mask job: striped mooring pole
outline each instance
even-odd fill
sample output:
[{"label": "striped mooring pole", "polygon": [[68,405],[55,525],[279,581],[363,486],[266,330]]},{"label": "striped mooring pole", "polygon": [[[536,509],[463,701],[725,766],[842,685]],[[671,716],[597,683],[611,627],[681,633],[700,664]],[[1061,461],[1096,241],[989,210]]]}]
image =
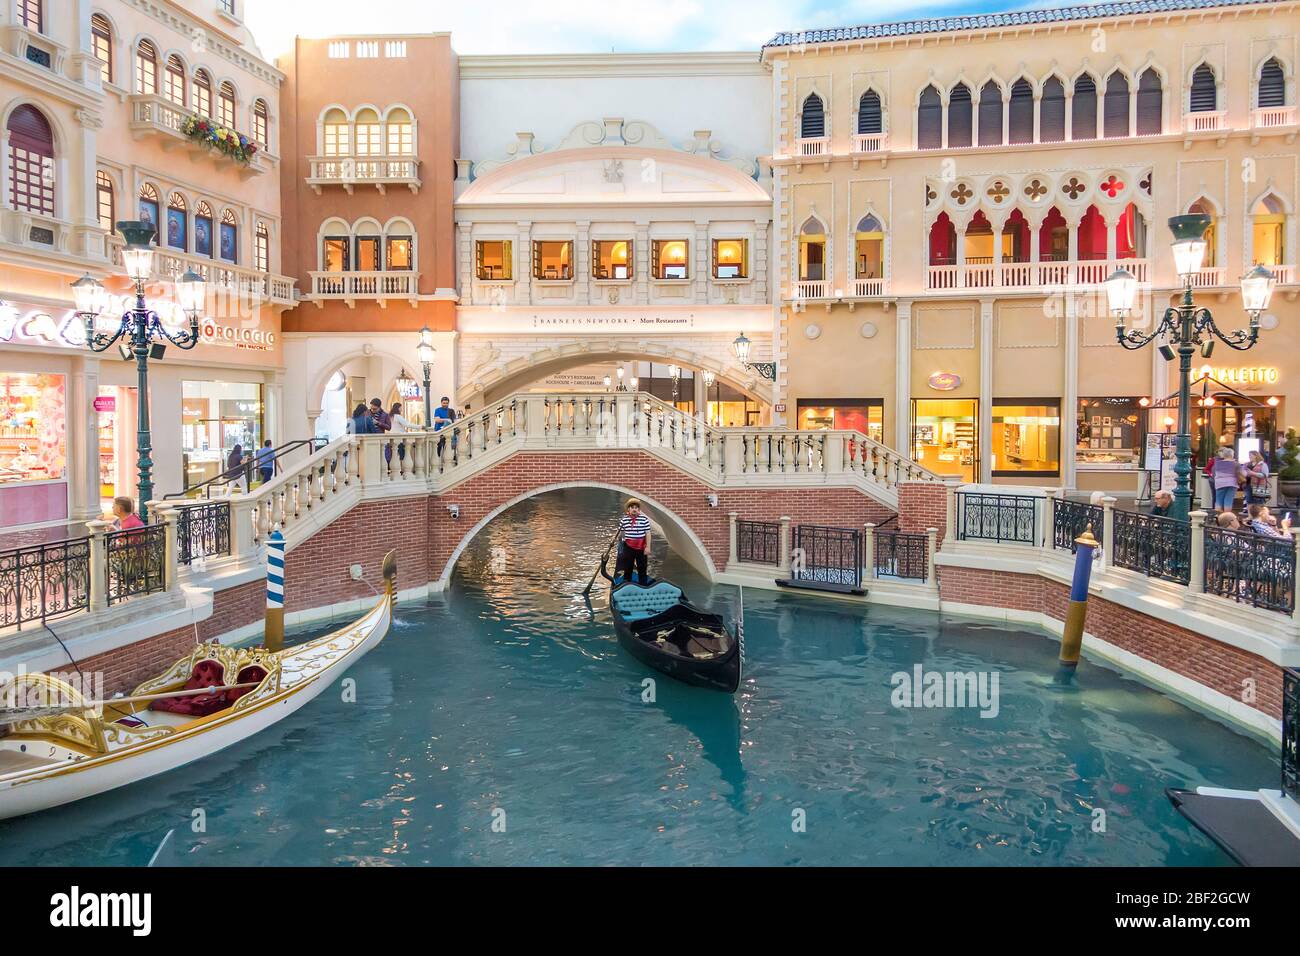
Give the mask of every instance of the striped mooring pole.
[{"label": "striped mooring pole", "polygon": [[284,645],[284,597],[285,539],[280,530],[275,529],[269,537],[267,544],[267,604],[264,628],[264,646],[271,650],[280,650]]},{"label": "striped mooring pole", "polygon": [[1093,561],[1099,543],[1093,535],[1090,523],[1081,535],[1075,539],[1076,549],[1075,565],[1070,594],[1070,602],[1065,620],[1058,665],[1057,682],[1067,684],[1072,681],[1080,659]]}]

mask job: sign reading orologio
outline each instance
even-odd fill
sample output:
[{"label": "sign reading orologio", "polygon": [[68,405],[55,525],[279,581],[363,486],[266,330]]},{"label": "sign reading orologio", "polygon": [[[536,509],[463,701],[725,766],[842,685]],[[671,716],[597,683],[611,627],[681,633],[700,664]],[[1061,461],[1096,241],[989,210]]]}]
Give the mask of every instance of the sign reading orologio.
[{"label": "sign reading orologio", "polygon": [[274,348],[276,337],[274,332],[252,327],[244,327],[238,328],[216,323],[211,320],[207,320],[202,324],[201,333],[204,340],[213,344],[224,345],[253,350],[267,351]]},{"label": "sign reading orologio", "polygon": [[940,391],[948,391],[957,389],[962,383],[961,377],[955,373],[951,372],[936,372],[928,378],[928,385],[933,389]]}]

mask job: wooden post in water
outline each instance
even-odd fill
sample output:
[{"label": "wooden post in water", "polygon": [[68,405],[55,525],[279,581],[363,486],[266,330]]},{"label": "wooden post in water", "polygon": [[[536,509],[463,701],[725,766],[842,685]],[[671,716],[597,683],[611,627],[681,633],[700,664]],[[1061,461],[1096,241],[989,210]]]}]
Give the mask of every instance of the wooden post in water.
[{"label": "wooden post in water", "polygon": [[267,603],[264,628],[265,633],[264,646],[271,650],[280,650],[284,643],[284,592],[285,538],[277,527],[269,537],[267,543]]},{"label": "wooden post in water", "polygon": [[1092,532],[1092,527],[1090,523],[1081,535],[1075,539],[1076,549],[1075,565],[1070,594],[1070,601],[1064,626],[1056,679],[1058,683],[1068,684],[1072,681],[1080,658],[1094,554],[1099,545]]}]

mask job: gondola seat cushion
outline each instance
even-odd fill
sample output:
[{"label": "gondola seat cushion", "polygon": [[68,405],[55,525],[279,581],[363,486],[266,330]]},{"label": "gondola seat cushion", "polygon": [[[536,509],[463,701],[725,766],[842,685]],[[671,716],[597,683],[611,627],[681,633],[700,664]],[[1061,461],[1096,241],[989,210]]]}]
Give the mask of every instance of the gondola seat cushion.
[{"label": "gondola seat cushion", "polygon": [[[224,693],[209,695],[194,695],[185,697],[165,698],[151,702],[150,709],[190,716],[207,716],[229,705]],[[183,690],[196,690],[208,687],[222,686],[224,682],[224,666],[216,660],[206,659],[195,664],[191,676],[184,686]]]},{"label": "gondola seat cushion", "polygon": [[622,617],[629,622],[642,620],[663,612],[680,601],[682,594],[681,589],[671,584],[661,581],[648,588],[635,585],[626,585],[615,592],[613,596],[614,605]]},{"label": "gondola seat cushion", "polygon": [[[250,683],[259,683],[265,679],[268,672],[262,667],[258,665],[250,665],[240,669],[235,683],[239,684]],[[255,688],[234,688],[225,693],[227,701],[232,704],[237,700]]]}]

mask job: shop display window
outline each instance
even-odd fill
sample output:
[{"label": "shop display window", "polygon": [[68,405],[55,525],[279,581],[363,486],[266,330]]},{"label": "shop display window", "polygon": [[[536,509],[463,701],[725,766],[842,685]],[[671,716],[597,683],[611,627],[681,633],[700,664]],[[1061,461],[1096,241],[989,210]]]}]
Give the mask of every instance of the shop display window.
[{"label": "shop display window", "polygon": [[539,240],[533,242],[533,277],[542,280],[572,280],[573,241],[545,241]]},{"label": "shop display window", "polygon": [[798,403],[797,428],[816,430],[848,430],[857,431],[878,442],[883,442],[883,399],[856,398],[852,399],[801,399]]},{"label": "shop display window", "polygon": [[512,280],[512,242],[508,240],[485,240],[475,242],[476,258],[476,275],[479,280]]},{"label": "shop display window", "polygon": [[994,476],[1057,476],[1060,472],[1060,413],[1058,399],[1005,399],[995,401],[992,408],[992,468]]},{"label": "shop display window", "polygon": [[0,373],[0,484],[24,481],[56,480],[66,478],[66,422],[65,379],[63,375],[32,373]]},{"label": "shop display window", "polygon": [[959,477],[966,482],[975,481],[978,474],[978,446],[977,437],[978,401],[973,399],[916,399],[913,403],[913,457],[918,463],[940,475]]},{"label": "shop display window", "polygon": [[235,446],[239,445],[243,453],[251,455],[262,442],[264,431],[262,385],[254,383],[233,383],[185,380],[182,384],[182,447],[186,487],[192,487],[217,476],[225,470],[225,461]]},{"label": "shop display window", "polygon": [[604,280],[618,280],[632,278],[631,258],[633,245],[631,240],[597,240],[592,243],[593,278]]},{"label": "shop display window", "polygon": [[1140,426],[1142,410],[1137,397],[1086,397],[1080,399],[1077,413],[1076,432],[1076,461],[1082,465],[1137,465],[1141,441]]}]

